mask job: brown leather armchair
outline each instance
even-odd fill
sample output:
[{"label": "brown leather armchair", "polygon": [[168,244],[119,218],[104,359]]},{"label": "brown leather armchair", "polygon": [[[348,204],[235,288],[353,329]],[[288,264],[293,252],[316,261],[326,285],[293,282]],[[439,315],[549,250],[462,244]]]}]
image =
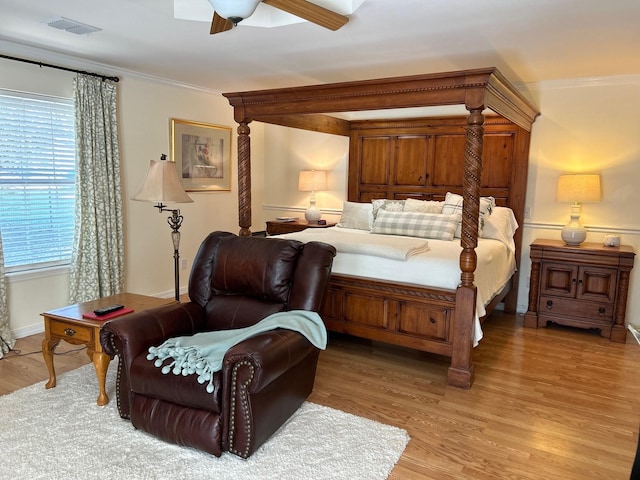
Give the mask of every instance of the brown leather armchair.
[{"label": "brown leather armchair", "polygon": [[290,310],[320,311],[326,290],[335,253],[334,247],[320,242],[303,243],[291,240],[254,237],[239,237],[227,232],[214,232],[204,240],[195,258],[189,281],[190,302],[173,304],[117,318],[105,323],[99,336],[105,353],[119,356],[116,394],[120,416],[131,420],[133,425],[165,440],[206,451],[219,457],[224,450],[246,458],[265,442],[299,407],[312,391],[319,352],[303,335],[292,330],[276,329],[252,337],[230,348],[224,356],[222,370],[213,375],[213,393],[207,393],[205,386],[197,382],[196,375],[163,374],[147,357],[149,347],[159,345],[170,338],[206,331],[233,329],[251,326],[272,313]]}]

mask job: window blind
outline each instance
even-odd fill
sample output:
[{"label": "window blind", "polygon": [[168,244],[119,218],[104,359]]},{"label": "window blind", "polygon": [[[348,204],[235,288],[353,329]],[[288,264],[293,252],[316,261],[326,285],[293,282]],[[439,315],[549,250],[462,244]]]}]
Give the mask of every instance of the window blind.
[{"label": "window blind", "polygon": [[75,146],[74,109],[72,100],[12,92],[0,91],[0,232],[2,236],[5,265],[9,271],[37,268],[70,263],[74,231],[75,177]]}]

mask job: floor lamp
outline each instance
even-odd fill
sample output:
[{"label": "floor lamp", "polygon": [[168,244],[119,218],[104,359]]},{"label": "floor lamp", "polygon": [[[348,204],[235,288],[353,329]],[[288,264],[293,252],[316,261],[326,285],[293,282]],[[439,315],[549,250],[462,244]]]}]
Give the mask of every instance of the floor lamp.
[{"label": "floor lamp", "polygon": [[171,235],[174,249],[175,300],[179,301],[180,294],[179,289],[179,254],[180,234],[179,229],[183,220],[180,210],[167,208],[164,202],[185,203],[193,202],[182,187],[176,171],[175,162],[167,161],[166,155],[162,153],[160,161],[150,159],[150,165],[143,183],[138,192],[133,196],[132,200],[156,203],[159,213],[166,212],[171,212],[171,216],[166,219],[172,231]]}]

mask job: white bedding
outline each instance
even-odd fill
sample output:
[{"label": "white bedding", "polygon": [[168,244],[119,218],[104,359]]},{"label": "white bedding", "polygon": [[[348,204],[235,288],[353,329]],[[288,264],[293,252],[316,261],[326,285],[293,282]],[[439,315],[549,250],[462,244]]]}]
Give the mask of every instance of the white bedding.
[{"label": "white bedding", "polygon": [[380,257],[405,261],[414,256],[429,250],[428,240],[411,237],[383,235],[370,234],[365,237],[362,236],[363,230],[358,230],[334,227],[325,229],[307,229],[296,233],[294,238],[305,243],[311,241],[321,241],[333,245],[338,252],[370,256],[377,258]]},{"label": "white bedding", "polygon": [[[334,260],[332,271],[334,273],[415,284],[429,287],[455,290],[460,283],[459,259],[461,250],[460,240],[447,241],[428,239],[428,250],[408,257],[406,261],[347,252],[339,250]],[[478,260],[474,282],[477,287],[477,299],[474,338],[474,346],[482,339],[482,333],[479,318],[486,313],[485,307],[489,302],[505,285],[516,269],[514,254],[502,241],[479,238],[476,250]],[[302,232],[280,235],[279,238],[291,238],[306,242],[310,241],[312,237],[330,244],[332,235],[339,235],[346,231],[356,239],[360,236],[373,236],[385,238],[393,238],[393,242],[403,241],[412,242],[416,239],[411,237],[376,235],[364,230],[345,229],[338,226],[320,230],[310,229]],[[324,232],[315,237],[314,233]]]}]

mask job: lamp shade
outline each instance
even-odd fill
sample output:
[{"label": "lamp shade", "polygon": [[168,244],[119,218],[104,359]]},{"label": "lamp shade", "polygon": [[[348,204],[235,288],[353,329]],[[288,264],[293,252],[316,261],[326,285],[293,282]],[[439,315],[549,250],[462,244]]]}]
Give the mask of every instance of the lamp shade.
[{"label": "lamp shade", "polygon": [[252,15],[262,0],[209,0],[209,2],[213,7],[216,13],[220,16],[236,23]]},{"label": "lamp shade", "polygon": [[175,162],[163,160],[150,160],[150,165],[143,183],[139,190],[132,198],[132,200],[160,203],[164,202],[185,203],[191,203],[193,201],[184,190],[181,185],[176,171]]},{"label": "lamp shade", "polygon": [[557,202],[597,202],[601,200],[601,192],[600,175],[596,174],[569,174],[567,175],[561,175],[558,180],[557,191]]},{"label": "lamp shade", "polygon": [[298,187],[299,191],[321,191],[326,190],[327,183],[326,180],[326,171],[313,170],[300,171],[299,178]]}]

